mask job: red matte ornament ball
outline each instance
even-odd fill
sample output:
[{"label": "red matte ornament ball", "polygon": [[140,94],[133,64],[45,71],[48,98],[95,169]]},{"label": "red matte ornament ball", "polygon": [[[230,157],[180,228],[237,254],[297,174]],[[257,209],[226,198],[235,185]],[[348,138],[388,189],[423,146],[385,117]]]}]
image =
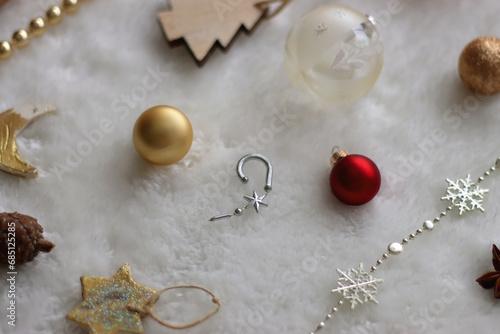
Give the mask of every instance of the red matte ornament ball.
[{"label": "red matte ornament ball", "polygon": [[330,176],[330,186],[335,196],[342,202],[346,204],[355,206],[364,204],[373,199],[380,189],[381,181],[380,171],[374,162],[365,156],[352,154],[344,157],[338,160],[333,167]]}]

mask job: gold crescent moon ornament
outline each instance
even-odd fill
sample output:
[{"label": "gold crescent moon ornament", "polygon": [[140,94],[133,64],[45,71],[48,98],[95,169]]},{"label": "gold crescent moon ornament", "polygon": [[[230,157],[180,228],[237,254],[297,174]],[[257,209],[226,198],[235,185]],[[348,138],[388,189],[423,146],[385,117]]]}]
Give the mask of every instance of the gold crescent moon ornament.
[{"label": "gold crescent moon ornament", "polygon": [[17,176],[28,177],[32,178],[38,175],[37,169],[24,161],[18,153],[16,141],[16,135],[20,132],[31,122],[35,119],[46,114],[56,112],[56,107],[52,104],[29,104],[10,109],[0,114],[0,170]]}]

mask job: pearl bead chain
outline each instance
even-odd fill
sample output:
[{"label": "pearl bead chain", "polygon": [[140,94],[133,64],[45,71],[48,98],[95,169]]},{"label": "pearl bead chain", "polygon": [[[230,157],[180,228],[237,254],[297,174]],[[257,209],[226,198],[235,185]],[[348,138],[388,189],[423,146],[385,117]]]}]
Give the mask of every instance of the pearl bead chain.
[{"label": "pearl bead chain", "polygon": [[58,24],[63,19],[63,13],[73,14],[77,11],[81,2],[87,2],[91,0],[62,0],[61,6],[51,6],[46,12],[45,18],[41,17],[37,17],[31,20],[27,29],[19,29],[13,33],[11,42],[5,40],[0,42],[0,60],[6,60],[10,58],[13,52],[14,46],[18,49],[21,49],[25,47],[29,44],[30,38],[42,36],[47,27],[47,24],[54,25]]},{"label": "pearl bead chain", "polygon": [[[369,274],[374,273],[383,263],[391,257],[396,256],[402,253],[405,246],[425,233],[431,231],[452,211],[454,207],[461,207],[460,203],[453,202],[449,206],[432,220],[425,220],[420,228],[416,229],[415,232],[411,233],[400,242],[394,242],[389,244],[386,251],[369,270]],[[480,205],[482,202],[482,193],[489,192],[485,188],[481,192],[477,186],[481,183],[494,172],[500,169],[500,158],[498,158],[493,166],[488,169],[483,175],[478,178],[475,184],[470,180],[470,175],[465,179],[460,180],[454,183],[447,179],[449,184],[448,189],[454,190],[459,181],[464,185],[468,184],[475,187],[474,189],[463,189],[461,195],[461,200],[468,196],[475,195],[479,196],[477,192],[481,193],[481,200],[471,207],[463,211],[472,211],[477,210],[484,211]],[[332,319],[334,313],[337,313],[341,305],[345,303],[345,296],[339,300],[337,306],[333,307],[330,311],[310,334],[317,334],[325,327],[327,322]],[[347,288],[357,290],[360,282],[353,281],[352,288],[343,286],[339,289],[332,290],[333,293]],[[452,200],[447,196],[440,199],[443,200]],[[362,271],[364,267],[360,266],[358,270]],[[370,275],[370,283],[374,280]],[[371,292],[376,295],[376,288],[374,288],[375,292]],[[375,300],[370,294],[371,300]],[[368,274],[363,272],[363,274]]]}]

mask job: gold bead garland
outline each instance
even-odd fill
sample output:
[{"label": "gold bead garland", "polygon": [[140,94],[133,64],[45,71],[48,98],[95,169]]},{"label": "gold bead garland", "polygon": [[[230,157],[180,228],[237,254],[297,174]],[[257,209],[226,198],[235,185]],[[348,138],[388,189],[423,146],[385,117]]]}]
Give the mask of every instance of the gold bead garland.
[{"label": "gold bead garland", "polygon": [[15,31],[12,37],[12,44],[18,48],[23,48],[28,45],[29,41],[29,35],[27,31],[23,29],[22,29]]},{"label": "gold bead garland", "polygon": [[29,27],[29,34],[34,37],[37,37],[42,36],[46,29],[46,25],[45,20],[41,17],[37,17],[30,22]]},{"label": "gold bead garland", "polygon": [[78,10],[79,6],[80,5],[79,0],[63,0],[62,4],[63,10],[69,13],[74,13]]},{"label": "gold bead garland", "polygon": [[6,41],[2,41],[1,43],[0,41],[0,60],[4,60],[9,58],[12,52],[11,44],[10,43]]},{"label": "gold bead garland", "polygon": [[6,40],[0,42],[0,60],[5,60],[10,58],[13,52],[14,46],[19,49],[26,47],[32,37],[38,37],[44,34],[48,24],[55,25],[61,22],[64,13],[72,14],[77,11],[81,2],[86,2],[91,0],[62,0],[61,6],[51,6],[46,12],[45,17],[37,17],[31,20],[27,29],[20,29],[14,32],[10,42]]},{"label": "gold bead garland", "polygon": [[62,18],[62,9],[58,6],[53,6],[47,10],[46,15],[47,22],[50,24],[55,25],[61,22]]}]

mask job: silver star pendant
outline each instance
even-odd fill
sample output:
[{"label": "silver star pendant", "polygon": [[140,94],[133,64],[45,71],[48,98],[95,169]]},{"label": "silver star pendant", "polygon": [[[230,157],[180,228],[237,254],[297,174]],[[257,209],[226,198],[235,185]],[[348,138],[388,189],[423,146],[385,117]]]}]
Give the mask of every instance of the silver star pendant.
[{"label": "silver star pendant", "polygon": [[267,206],[265,207],[269,206],[267,204],[263,202],[264,199],[267,195],[267,193],[259,197],[256,191],[253,191],[253,196],[244,196],[244,199],[248,201],[248,203],[245,207],[245,209],[250,206],[253,206],[258,214],[260,206],[260,205]]}]

